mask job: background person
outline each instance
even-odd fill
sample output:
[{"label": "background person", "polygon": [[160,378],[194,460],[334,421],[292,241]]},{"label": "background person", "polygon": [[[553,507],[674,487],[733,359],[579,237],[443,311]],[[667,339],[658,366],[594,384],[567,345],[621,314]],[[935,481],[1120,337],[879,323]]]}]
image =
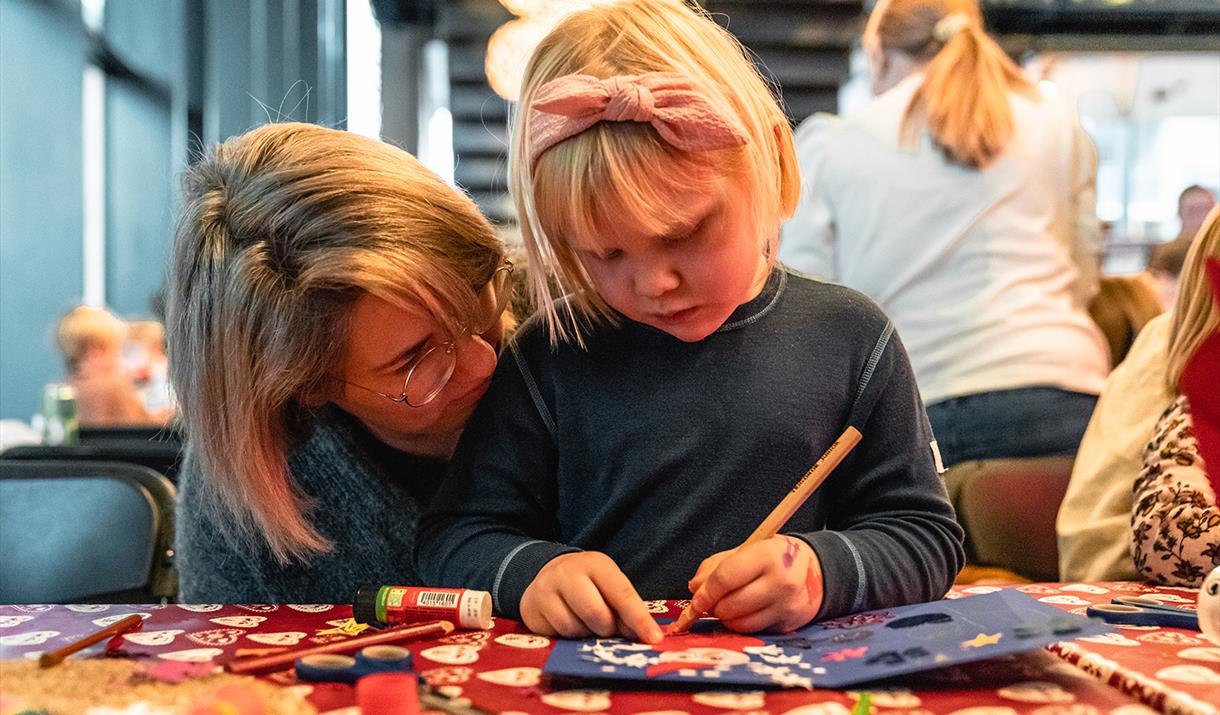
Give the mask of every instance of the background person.
[{"label": "background person", "polygon": [[64,316],[57,327],[57,345],[64,358],[68,373],[68,382],[75,389],[79,424],[83,427],[118,427],[160,425],[166,423],[168,411],[146,409],[131,376],[123,369],[122,358],[124,345],[128,335],[128,325],[109,310],[80,305]]},{"label": "background person", "polygon": [[1105,342],[1084,308],[1097,290],[1099,237],[1094,210],[1095,151],[1068,107],[1052,96],[1042,96],[984,30],[976,0],[881,0],[871,14],[863,37],[877,99],[858,114],[841,120],[817,116],[802,123],[796,138],[804,185],[796,214],[784,227],[778,257],[793,268],[856,288],[873,298],[892,318],[907,347],[945,465],[972,459],[1073,454],[1109,368]]}]

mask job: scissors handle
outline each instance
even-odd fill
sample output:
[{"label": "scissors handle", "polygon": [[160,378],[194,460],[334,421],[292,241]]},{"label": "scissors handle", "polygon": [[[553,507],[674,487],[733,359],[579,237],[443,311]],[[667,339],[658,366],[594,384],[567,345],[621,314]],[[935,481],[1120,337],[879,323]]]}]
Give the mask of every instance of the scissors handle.
[{"label": "scissors handle", "polygon": [[1087,615],[1100,618],[1104,621],[1111,624],[1171,627],[1199,631],[1199,625],[1197,616],[1187,611],[1180,612],[1123,604],[1100,604],[1089,607],[1086,611]]},{"label": "scissors handle", "polygon": [[1111,603],[1132,606],[1141,607],[1152,610],[1191,615],[1197,615],[1194,610],[1173,606],[1166,603],[1155,597],[1145,596],[1122,596],[1112,599]]}]

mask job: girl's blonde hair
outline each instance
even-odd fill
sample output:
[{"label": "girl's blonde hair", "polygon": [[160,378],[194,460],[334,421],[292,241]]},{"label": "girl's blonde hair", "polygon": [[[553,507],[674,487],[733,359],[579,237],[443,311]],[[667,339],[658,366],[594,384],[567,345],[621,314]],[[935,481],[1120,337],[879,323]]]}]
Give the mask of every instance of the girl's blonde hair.
[{"label": "girl's blonde hair", "polygon": [[503,246],[471,200],[451,189],[406,152],[378,141],[313,125],[286,123],[263,126],[215,147],[183,176],[183,205],[174,241],[169,289],[167,335],[171,378],[180,402],[189,450],[204,475],[205,504],[233,536],[246,543],[263,542],[281,563],[331,548],[306,517],[310,506],[289,472],[287,453],[308,423],[310,406],[325,402],[349,337],[350,312],[358,296],[368,293],[400,306],[426,310],[456,335],[462,325],[475,324],[479,309],[477,293],[503,261]]},{"label": "girl's blonde hair", "polygon": [[923,82],[913,95],[904,114],[901,131],[904,142],[913,143],[925,127],[950,162],[977,169],[987,166],[1005,149],[1015,130],[1009,94],[1015,91],[1035,99],[1039,95],[1020,69],[984,30],[982,15],[977,0],[879,0],[868,20],[864,35],[865,45],[900,51],[916,60],[927,62]]},{"label": "girl's blonde hair", "polygon": [[1217,299],[1211,289],[1205,267],[1208,260],[1220,260],[1220,205],[1211,209],[1187,253],[1180,276],[1179,289],[1171,320],[1166,369],[1167,386],[1175,394],[1179,393],[1182,373],[1186,363],[1206,338],[1220,328],[1220,311],[1217,307]]},{"label": "girl's blonde hair", "polygon": [[[675,228],[668,219],[674,207],[709,189],[722,176],[742,177],[749,187],[761,248],[774,260],[781,221],[794,212],[800,188],[791,129],[771,90],[739,42],[702,12],[675,0],[624,0],[567,15],[542,41],[527,64],[512,130],[509,181],[531,267],[530,282],[536,305],[546,318],[552,341],[571,340],[582,344],[581,326],[614,319],[612,311],[595,291],[570,242],[572,235],[597,236],[612,221],[629,221],[658,236]],[[532,102],[543,85],[565,75],[584,74],[602,78],[653,72],[678,73],[692,80],[716,110],[739,121],[750,140],[741,148],[689,153],[667,144],[650,125],[632,122],[602,122],[544,152],[531,167],[528,158]]]}]

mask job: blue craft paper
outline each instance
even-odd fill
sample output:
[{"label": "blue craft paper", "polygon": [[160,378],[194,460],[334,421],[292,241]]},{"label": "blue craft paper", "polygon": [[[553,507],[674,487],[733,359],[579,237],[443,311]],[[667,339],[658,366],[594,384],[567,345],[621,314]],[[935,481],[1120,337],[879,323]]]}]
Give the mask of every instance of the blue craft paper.
[{"label": "blue craft paper", "polygon": [[[731,651],[689,651],[680,655],[658,652],[645,645],[621,639],[593,639],[557,642],[543,670],[551,675],[645,682],[671,682],[703,685],[837,688],[1035,649],[1057,642],[1109,632],[1111,628],[1096,620],[1075,616],[1010,588],[993,593],[868,612],[805,627],[791,634],[754,636],[764,645],[746,648],[745,654]],[[682,658],[719,663],[713,667],[688,668],[648,677],[647,668],[666,665]],[[698,620],[692,632],[704,635],[722,631],[717,620]]]}]

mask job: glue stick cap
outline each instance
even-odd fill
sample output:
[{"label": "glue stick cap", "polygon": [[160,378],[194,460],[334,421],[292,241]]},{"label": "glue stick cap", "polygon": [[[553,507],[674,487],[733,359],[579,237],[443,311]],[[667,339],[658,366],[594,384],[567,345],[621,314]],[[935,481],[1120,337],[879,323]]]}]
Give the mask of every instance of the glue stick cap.
[{"label": "glue stick cap", "polygon": [[459,626],[463,628],[487,630],[493,628],[492,612],[493,608],[491,594],[485,591],[465,590],[459,600]]},{"label": "glue stick cap", "polygon": [[365,676],[356,683],[356,699],[362,715],[417,715],[421,712],[418,696],[418,676],[407,673],[384,673]]},{"label": "glue stick cap", "polygon": [[362,586],[356,591],[353,601],[353,618],[356,622],[377,625],[385,625],[377,616],[377,600],[382,587],[378,586]]}]

